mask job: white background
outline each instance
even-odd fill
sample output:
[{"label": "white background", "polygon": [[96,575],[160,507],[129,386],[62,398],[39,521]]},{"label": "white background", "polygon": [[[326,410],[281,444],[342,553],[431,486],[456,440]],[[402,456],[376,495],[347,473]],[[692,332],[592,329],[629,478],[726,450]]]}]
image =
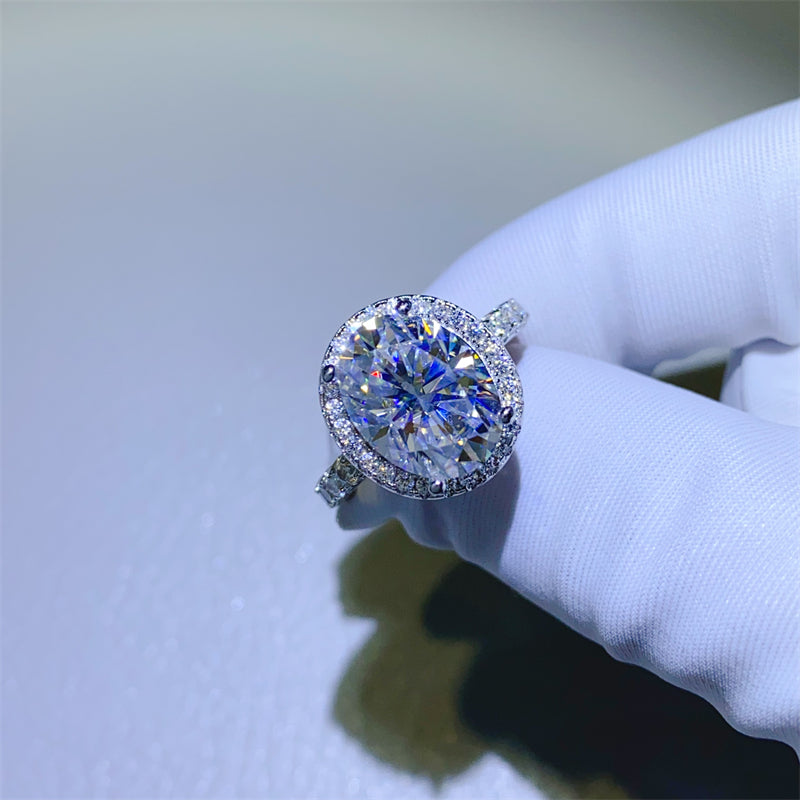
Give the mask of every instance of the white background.
[{"label": "white background", "polygon": [[[796,95],[796,12],[792,3],[543,4],[21,3],[3,4],[3,652],[3,796],[87,796],[429,797],[531,797],[592,791],[536,754],[519,759],[475,738],[457,718],[456,697],[471,651],[465,642],[435,643],[421,630],[420,603],[454,561],[384,535],[361,571],[338,568],[359,541],[310,491],[330,457],[316,396],[318,361],[337,324],[367,302],[401,291],[420,291],[459,254],[498,226],[564,190],[703,130]],[[348,602],[375,562],[390,576],[400,553],[404,579],[377,586],[369,603]],[[407,632],[393,660],[373,637],[392,607],[391,623]],[[441,672],[435,692],[421,685],[412,650]],[[487,286],[484,312],[501,300]]]}]

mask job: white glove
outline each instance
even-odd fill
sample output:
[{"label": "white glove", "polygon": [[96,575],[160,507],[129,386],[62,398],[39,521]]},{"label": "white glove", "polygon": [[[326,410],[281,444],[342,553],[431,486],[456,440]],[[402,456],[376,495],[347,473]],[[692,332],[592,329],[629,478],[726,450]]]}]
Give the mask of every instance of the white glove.
[{"label": "white glove", "polygon": [[[525,392],[525,419],[514,458],[495,479],[469,494],[435,503],[402,498],[365,481],[356,497],[339,509],[342,526],[364,528],[397,516],[415,540],[436,547],[451,547],[626,662],[642,665],[670,682],[707,698],[739,731],[800,746],[800,428],[800,270],[798,266],[799,104],[793,102],[747,117],[617,171],[542,206],[494,234],[455,263],[428,291],[480,314],[513,296],[530,312],[519,369]],[[720,403],[644,376],[665,359],[681,358],[711,346],[734,349]]]}]

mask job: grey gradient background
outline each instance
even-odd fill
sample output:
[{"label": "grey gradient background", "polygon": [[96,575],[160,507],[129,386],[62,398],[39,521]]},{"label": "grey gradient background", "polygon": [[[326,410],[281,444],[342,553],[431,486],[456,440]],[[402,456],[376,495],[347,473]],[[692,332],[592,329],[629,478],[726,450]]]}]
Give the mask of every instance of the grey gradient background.
[{"label": "grey gradient background", "polygon": [[[359,545],[359,534],[343,533],[311,489],[330,454],[316,399],[317,361],[340,320],[377,297],[422,289],[451,261],[486,234],[540,202],[640,156],[797,94],[797,6],[793,3],[157,3],[4,2],[2,8],[2,369],[2,796],[7,797],[467,797],[591,796],[622,791],[612,764],[587,778],[533,750],[521,755],[486,742],[460,720],[456,698],[473,650],[465,641],[433,641],[419,622],[426,595],[455,564],[449,555],[426,553],[386,531]],[[387,624],[395,634],[393,646],[379,636]]]}]

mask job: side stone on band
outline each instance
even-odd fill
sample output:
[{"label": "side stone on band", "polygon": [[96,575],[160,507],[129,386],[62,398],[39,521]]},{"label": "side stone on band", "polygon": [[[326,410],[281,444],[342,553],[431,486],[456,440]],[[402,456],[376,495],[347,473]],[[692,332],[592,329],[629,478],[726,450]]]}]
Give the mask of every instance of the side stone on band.
[{"label": "side stone on band", "polygon": [[342,453],[322,476],[314,489],[332,508],[352,496],[365,476],[397,494],[420,499],[439,499],[467,492],[489,479],[508,461],[521,426],[523,405],[522,390],[516,368],[504,345],[517,334],[529,316],[515,300],[508,300],[481,319],[447,301],[420,295],[404,295],[380,301],[359,311],[340,328],[327,349],[320,374],[320,400],[327,425]]},{"label": "side stone on band", "polygon": [[330,507],[334,507],[354,494],[358,486],[365,476],[341,454],[334,462],[329,469],[325,471],[315,487],[315,491],[321,496]]}]

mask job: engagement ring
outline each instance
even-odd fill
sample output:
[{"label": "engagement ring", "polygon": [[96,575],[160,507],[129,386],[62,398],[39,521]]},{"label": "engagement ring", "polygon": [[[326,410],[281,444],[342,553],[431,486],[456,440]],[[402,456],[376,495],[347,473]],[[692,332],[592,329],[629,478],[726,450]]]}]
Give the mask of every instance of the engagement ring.
[{"label": "engagement ring", "polygon": [[327,348],[321,367],[319,390],[322,411],[330,432],[342,452],[314,488],[332,508],[353,495],[365,476],[399,495],[421,499],[441,499],[470,491],[495,475],[509,458],[522,423],[523,395],[516,367],[505,345],[527,321],[527,314],[515,300],[509,300],[481,319],[450,302],[424,295],[403,295],[379,301],[359,311],[342,325]]}]

